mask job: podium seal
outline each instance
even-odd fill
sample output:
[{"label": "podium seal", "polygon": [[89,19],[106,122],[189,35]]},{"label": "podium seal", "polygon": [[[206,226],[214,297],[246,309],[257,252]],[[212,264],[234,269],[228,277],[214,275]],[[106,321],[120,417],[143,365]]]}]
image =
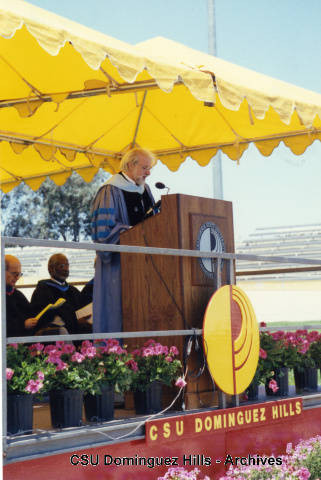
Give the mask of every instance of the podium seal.
[{"label": "podium seal", "polygon": [[[196,248],[200,251],[207,251],[215,253],[222,253],[226,251],[225,246],[223,235],[217,225],[211,222],[207,222],[202,224],[199,230],[196,243]],[[209,278],[214,278],[216,270],[216,263],[214,258],[200,258],[199,261],[200,266],[204,274]],[[221,270],[223,267],[224,260],[221,260]]]}]

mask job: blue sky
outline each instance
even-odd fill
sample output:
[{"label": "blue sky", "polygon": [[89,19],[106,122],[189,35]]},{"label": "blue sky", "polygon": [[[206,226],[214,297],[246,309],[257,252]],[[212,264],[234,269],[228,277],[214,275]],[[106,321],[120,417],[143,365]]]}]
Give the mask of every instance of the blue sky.
[{"label": "blue sky", "polygon": [[[307,2],[302,0],[215,0],[217,56],[246,67],[314,91],[321,93],[321,64],[320,60],[321,40],[320,20],[321,16],[321,0],[311,0]],[[321,167],[321,142],[315,142],[303,156],[295,156],[283,144],[269,157],[262,157],[253,146],[249,148],[238,165],[222,155],[224,199],[233,201],[235,233],[236,239],[244,239],[258,227],[321,223],[321,200],[320,189]],[[108,0],[30,0],[31,3],[130,43],[134,44],[155,36],[164,36],[204,52],[208,52],[208,33],[207,0],[123,0],[119,2]],[[199,168],[194,162],[186,161],[177,173],[173,174],[163,166],[156,166],[150,180],[152,186],[158,179],[169,185],[171,193],[182,193],[212,197],[212,167]]]}]

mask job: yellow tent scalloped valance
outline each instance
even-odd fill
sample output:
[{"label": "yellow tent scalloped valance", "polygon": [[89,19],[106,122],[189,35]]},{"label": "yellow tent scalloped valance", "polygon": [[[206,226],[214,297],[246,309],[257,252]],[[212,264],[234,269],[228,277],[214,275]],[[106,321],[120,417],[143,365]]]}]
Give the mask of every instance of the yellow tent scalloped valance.
[{"label": "yellow tent scalloped valance", "polygon": [[100,167],[112,173],[117,171],[122,153],[132,146],[139,145],[149,149],[172,171],[176,171],[189,155],[203,167],[219,149],[237,162],[252,141],[264,156],[269,156],[281,141],[298,156],[316,140],[321,140],[321,95],[284,83],[165,39],[153,39],[136,46],[130,45],[33,6],[21,0],[0,1],[0,124],[7,130],[0,130],[0,186],[6,193],[23,181],[36,191],[48,175],[58,185],[62,185],[73,171],[77,171],[86,181],[90,181]]}]

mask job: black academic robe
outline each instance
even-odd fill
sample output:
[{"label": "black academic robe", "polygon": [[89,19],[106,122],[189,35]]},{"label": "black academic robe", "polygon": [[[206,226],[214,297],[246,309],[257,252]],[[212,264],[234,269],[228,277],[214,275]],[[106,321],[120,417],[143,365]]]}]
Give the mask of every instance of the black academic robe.
[{"label": "black academic robe", "polygon": [[83,307],[93,302],[93,279],[92,279],[85,285],[80,293],[81,297],[81,307]]},{"label": "black academic robe", "polygon": [[25,336],[31,333],[30,329],[25,329],[24,322],[27,319],[32,317],[31,307],[29,302],[22,292],[16,289],[15,288],[11,294],[6,293],[6,325],[7,337],[16,336]]},{"label": "black academic robe", "polygon": [[50,323],[54,321],[54,317],[59,316],[64,322],[66,328],[70,334],[79,333],[77,320],[75,311],[81,307],[81,300],[79,291],[76,287],[69,285],[66,281],[64,286],[59,285],[50,279],[39,281],[33,293],[31,300],[31,307],[35,316],[49,304],[53,304],[60,298],[66,299],[66,302],[58,308],[47,311],[40,319],[33,333],[37,332],[39,329],[47,327]]},{"label": "black academic robe", "polygon": [[132,192],[122,191],[127,209],[127,212],[129,220],[129,225],[134,226],[139,223],[143,221],[146,217],[146,213],[153,207],[154,203],[154,199],[150,195],[146,187],[143,194]]}]

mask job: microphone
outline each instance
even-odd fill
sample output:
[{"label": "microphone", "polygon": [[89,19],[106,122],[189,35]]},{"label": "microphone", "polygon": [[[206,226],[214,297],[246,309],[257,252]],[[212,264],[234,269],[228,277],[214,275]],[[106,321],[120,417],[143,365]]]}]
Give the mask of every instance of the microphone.
[{"label": "microphone", "polygon": [[156,182],[155,185],[156,188],[159,189],[165,189],[166,187],[167,191],[167,195],[168,194],[170,189],[165,184],[161,182]]}]

